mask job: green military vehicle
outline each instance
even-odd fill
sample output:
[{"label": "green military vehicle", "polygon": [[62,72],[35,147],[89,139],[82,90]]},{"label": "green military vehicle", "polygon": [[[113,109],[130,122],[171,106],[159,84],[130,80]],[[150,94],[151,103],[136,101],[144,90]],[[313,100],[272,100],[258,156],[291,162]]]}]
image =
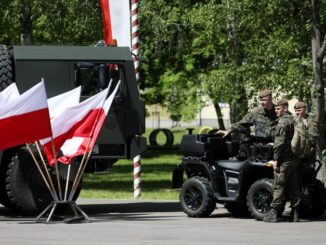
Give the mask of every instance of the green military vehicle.
[{"label": "green military vehicle", "polygon": [[[107,170],[116,160],[126,158],[130,159],[139,154],[146,149],[146,139],[141,136],[145,130],[145,104],[140,100],[136,81],[134,65],[131,52],[128,47],[44,46],[16,46],[8,47],[0,44],[0,92],[15,81],[20,93],[23,93],[44,78],[48,97],[54,96],[72,89],[80,85],[82,86],[81,98],[84,99],[96,93],[107,86],[111,78],[113,82],[112,91],[117,81],[122,80],[119,89],[90,158],[87,168],[88,172]],[[51,202],[51,197],[31,157],[22,145],[0,152],[0,202],[5,206],[25,214],[34,214],[45,208]],[[60,178],[64,184],[67,173],[67,166],[59,164]],[[80,160],[76,159],[76,161],[72,166],[71,183],[78,167]],[[50,173],[54,176],[53,170],[49,168]],[[78,198],[78,190],[74,198]]]}]

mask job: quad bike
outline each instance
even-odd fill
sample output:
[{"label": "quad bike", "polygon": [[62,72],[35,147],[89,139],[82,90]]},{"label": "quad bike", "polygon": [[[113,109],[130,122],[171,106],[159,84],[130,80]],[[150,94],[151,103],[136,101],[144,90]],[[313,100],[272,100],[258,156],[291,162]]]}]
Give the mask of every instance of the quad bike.
[{"label": "quad bike", "polygon": [[[250,215],[256,219],[262,220],[270,209],[270,204],[272,200],[273,170],[272,166],[268,161],[272,159],[272,145],[266,144],[272,140],[270,139],[251,135],[247,133],[238,141],[229,140],[217,135],[184,135],[179,149],[183,155],[182,162],[174,169],[173,176],[173,188],[180,188],[180,200],[181,206],[185,213],[190,217],[206,217],[210,215],[216,207],[216,203],[224,204],[225,208],[234,216],[246,216]],[[299,211],[301,217],[308,218],[316,218],[323,214],[326,206],[326,191],[322,183],[315,178],[321,166],[320,162],[306,167],[302,172],[302,201]],[[188,179],[183,181],[184,172]]]}]

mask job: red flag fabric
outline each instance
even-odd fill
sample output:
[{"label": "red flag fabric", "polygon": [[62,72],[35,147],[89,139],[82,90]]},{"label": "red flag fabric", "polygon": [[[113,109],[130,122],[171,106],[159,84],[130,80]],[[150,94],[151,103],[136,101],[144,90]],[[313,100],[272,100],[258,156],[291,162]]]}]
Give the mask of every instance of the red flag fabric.
[{"label": "red flag fabric", "polygon": [[107,45],[114,45],[127,47],[131,47],[130,32],[130,9],[129,0],[100,0],[100,4],[102,12],[103,23],[104,35],[104,40]]},{"label": "red flag fabric", "polygon": [[73,157],[83,155],[86,151],[90,153],[94,146],[103,124],[106,118],[115,96],[118,90],[120,84],[120,80],[111,94],[106,100],[103,106],[99,112],[96,124],[93,131],[91,135],[83,137],[81,134],[75,133],[73,138],[69,139],[62,145],[61,149],[63,156],[57,159],[62,163],[69,164]]},{"label": "red flag fabric", "polygon": [[0,108],[0,130],[1,134],[0,139],[0,148],[1,150],[16,146],[21,144],[34,142],[35,141],[46,137],[50,137],[52,133],[51,128],[48,108],[46,91],[45,90],[44,82],[41,82],[36,85],[21,95],[7,102],[3,102]]},{"label": "red flag fabric", "polygon": [[49,165],[51,166],[56,163],[56,155],[58,154],[59,150],[66,140],[73,137],[75,134],[83,136],[89,136],[93,130],[99,111],[102,107],[106,97],[108,93],[108,88],[82,102],[77,105],[69,107],[63,110],[60,114],[55,117],[51,118],[51,123],[53,135],[51,140],[51,138],[44,139],[40,141],[43,146],[44,154],[46,155]]},{"label": "red flag fabric", "polygon": [[0,93],[0,102],[4,102],[12,100],[20,96],[18,89],[16,85],[16,83],[13,83],[10,85],[5,89],[1,92]]}]

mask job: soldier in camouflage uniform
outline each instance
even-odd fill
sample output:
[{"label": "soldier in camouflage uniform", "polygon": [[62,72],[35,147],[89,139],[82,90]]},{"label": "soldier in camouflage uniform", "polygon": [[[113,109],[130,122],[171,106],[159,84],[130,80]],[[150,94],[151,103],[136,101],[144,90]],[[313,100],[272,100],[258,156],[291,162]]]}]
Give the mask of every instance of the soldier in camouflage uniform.
[{"label": "soldier in camouflage uniform", "polygon": [[[231,129],[228,131],[219,130],[217,133],[224,134],[224,137],[232,133],[232,138],[237,140],[242,141],[242,139],[247,137],[244,135],[239,135],[238,132],[241,128],[245,128],[247,130],[249,126],[253,126],[253,134],[257,136],[269,138],[272,143],[274,136],[275,125],[276,116],[274,106],[272,102],[272,92],[266,89],[259,92],[259,100],[260,106],[255,108],[250,112],[245,115],[240,121],[231,125]],[[250,144],[243,142],[240,144],[240,148],[238,156],[239,159],[247,159],[251,154]]]},{"label": "soldier in camouflage uniform", "polygon": [[314,150],[311,155],[301,159],[300,160],[302,167],[308,167],[312,164],[314,164],[316,155],[316,147],[318,140],[318,124],[314,117],[309,115],[307,111],[307,105],[304,101],[299,101],[294,105],[294,109],[296,117],[300,119],[300,122],[304,124],[308,131],[309,135],[309,142],[310,140],[312,146],[314,146]]},{"label": "soldier in camouflage uniform", "polygon": [[222,133],[226,136],[231,133],[237,132],[241,127],[249,126],[254,126],[254,134],[257,136],[268,137],[272,137],[274,133],[273,127],[276,117],[274,106],[272,102],[272,92],[266,89],[259,92],[259,100],[260,106],[255,108],[250,112],[245,115],[240,121],[231,125],[231,129],[229,131],[225,131],[219,130],[218,133]]},{"label": "soldier in camouflage uniform", "polygon": [[275,173],[273,189],[273,200],[271,204],[271,210],[264,219],[265,222],[277,222],[278,213],[283,210],[286,202],[286,194],[290,195],[290,198],[294,222],[298,222],[298,214],[297,210],[300,202],[300,195],[298,181],[298,162],[294,160],[294,156],[291,147],[291,142],[294,132],[294,121],[292,115],[288,111],[288,102],[285,100],[279,100],[275,106],[275,110],[278,117],[278,121],[275,132],[275,138],[273,148],[273,155],[274,161],[272,161]]}]

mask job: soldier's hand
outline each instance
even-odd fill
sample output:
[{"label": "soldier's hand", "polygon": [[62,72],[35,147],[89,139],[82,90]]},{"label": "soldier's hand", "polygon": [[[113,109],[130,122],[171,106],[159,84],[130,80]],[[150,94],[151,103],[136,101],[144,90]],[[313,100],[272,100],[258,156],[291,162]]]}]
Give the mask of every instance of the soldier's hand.
[{"label": "soldier's hand", "polygon": [[230,131],[224,130],[218,130],[216,134],[222,134],[224,138],[225,137],[228,136],[230,133]]}]

